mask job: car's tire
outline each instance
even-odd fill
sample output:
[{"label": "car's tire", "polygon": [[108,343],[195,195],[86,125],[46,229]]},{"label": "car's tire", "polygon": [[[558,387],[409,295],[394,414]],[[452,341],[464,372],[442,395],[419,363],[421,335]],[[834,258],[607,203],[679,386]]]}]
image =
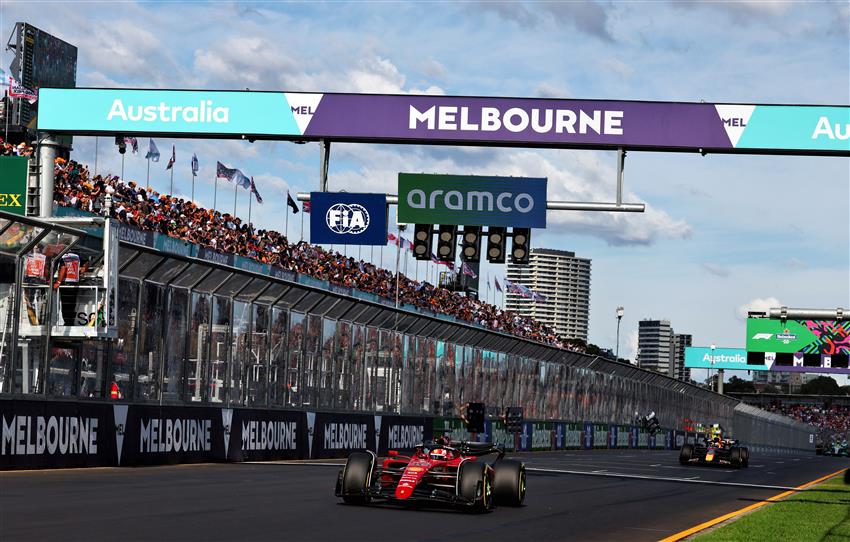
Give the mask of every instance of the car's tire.
[{"label": "car's tire", "polygon": [[492,492],[493,496],[493,501],[496,506],[512,506],[517,507],[523,504],[526,491],[526,472],[524,463],[518,461],[508,460],[504,460],[495,463],[494,467],[493,486]]},{"label": "car's tire", "polygon": [[491,472],[489,466],[483,462],[467,460],[462,462],[458,470],[457,491],[457,495],[474,503],[465,509],[472,512],[482,513],[491,509],[493,505]]},{"label": "car's tire", "polygon": [[694,445],[685,443],[682,447],[680,451],[679,461],[681,465],[685,465],[689,463],[693,456],[694,450]]},{"label": "car's tire", "polygon": [[742,454],[742,465],[745,469],[746,468],[748,467],[749,459],[749,451],[747,447],[743,447],[741,448]]},{"label": "car's tire", "polygon": [[741,468],[743,465],[742,453],[742,449],[738,447],[732,447],[730,451],[730,462],[732,467],[737,468]]},{"label": "car's tire", "polygon": [[368,504],[370,500],[368,496],[362,494],[371,486],[371,479],[374,468],[375,458],[373,454],[366,452],[355,452],[349,455],[342,474],[341,488],[344,502],[359,505]]}]

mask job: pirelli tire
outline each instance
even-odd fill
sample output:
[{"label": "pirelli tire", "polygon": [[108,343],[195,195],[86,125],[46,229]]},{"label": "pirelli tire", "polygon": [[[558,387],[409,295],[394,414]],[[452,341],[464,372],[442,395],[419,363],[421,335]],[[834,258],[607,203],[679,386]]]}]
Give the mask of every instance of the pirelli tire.
[{"label": "pirelli tire", "polygon": [[743,454],[742,448],[735,446],[730,449],[730,462],[732,467],[737,468],[742,468],[744,463]]},{"label": "pirelli tire", "polygon": [[475,513],[482,513],[491,510],[493,506],[492,485],[492,469],[485,463],[477,461],[468,460],[461,463],[458,469],[457,487],[456,489],[457,495],[472,504],[467,506],[465,510]]},{"label": "pirelli tire", "polygon": [[522,506],[526,492],[526,469],[524,463],[512,460],[503,460],[494,464],[493,487],[492,493],[495,506],[508,506],[517,507]]},{"label": "pirelli tire", "polygon": [[680,451],[679,461],[682,466],[688,464],[693,457],[694,453],[694,445],[686,443],[682,447]]},{"label": "pirelli tire", "polygon": [[743,469],[748,467],[749,459],[749,451],[747,447],[741,447],[742,461],[742,465]]},{"label": "pirelli tire", "polygon": [[375,456],[367,452],[355,452],[350,454],[347,460],[341,476],[341,490],[343,501],[348,504],[363,505],[370,503],[370,498],[366,493],[371,484],[371,478],[374,471],[375,461]]}]

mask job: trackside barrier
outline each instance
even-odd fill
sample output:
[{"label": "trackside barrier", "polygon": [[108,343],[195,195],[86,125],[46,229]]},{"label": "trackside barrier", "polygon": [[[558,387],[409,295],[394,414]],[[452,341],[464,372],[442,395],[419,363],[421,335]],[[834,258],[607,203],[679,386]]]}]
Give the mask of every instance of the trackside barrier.
[{"label": "trackside barrier", "polygon": [[[461,420],[423,416],[237,408],[206,406],[132,404],[99,401],[63,401],[19,399],[0,399],[0,469],[147,465],[229,461],[233,462],[344,457],[354,450],[371,450],[383,455],[390,449],[407,450],[438,433],[448,432],[453,439],[495,443],[511,451],[531,451],[585,449],[676,449],[695,438],[695,434],[666,428],[652,436],[641,427],[591,422],[524,421],[520,434],[507,433],[501,421],[486,421],[484,434],[466,433]],[[815,448],[803,446],[804,435],[798,435],[797,447],[772,445],[740,434],[759,429],[761,418],[745,411],[739,414],[754,427],[741,426],[737,435],[752,451],[790,454],[811,453]],[[790,430],[799,430],[793,423]]]}]

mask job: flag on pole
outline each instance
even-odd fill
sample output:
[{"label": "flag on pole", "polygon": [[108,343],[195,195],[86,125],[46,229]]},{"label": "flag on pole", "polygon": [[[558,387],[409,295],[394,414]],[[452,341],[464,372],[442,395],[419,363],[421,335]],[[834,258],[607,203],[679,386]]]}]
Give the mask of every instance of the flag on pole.
[{"label": "flag on pole", "polygon": [[176,149],[174,144],[172,147],[172,155],[167,164],[166,170],[167,168],[167,170],[172,168],[176,160]]},{"label": "flag on pole", "polygon": [[508,292],[511,293],[517,294],[523,297],[537,302],[544,303],[548,301],[547,297],[534,291],[526,286],[518,283],[514,283],[507,279],[505,279],[505,284]]},{"label": "flag on pole", "polygon": [[501,285],[498,280],[497,277],[494,277],[494,283],[495,289],[499,292],[503,292],[502,286]]},{"label": "flag on pole", "polygon": [[160,153],[153,140],[149,138],[149,149],[145,156],[145,159],[149,159],[154,162],[159,162],[160,157]]},{"label": "flag on pole", "polygon": [[251,177],[251,191],[254,195],[258,203],[261,204],[263,203],[263,199],[259,194],[257,190],[256,186],[254,182],[253,177]]},{"label": "flag on pole", "polygon": [[387,236],[387,238],[388,242],[392,242],[396,244],[397,244],[397,239],[398,239],[396,235],[392,233],[388,233]]},{"label": "flag on pole", "polygon": [[439,260],[437,256],[432,252],[431,255],[431,261],[436,264],[439,265],[443,265],[447,266],[450,270],[454,270],[454,264],[451,262],[445,262],[441,260]]},{"label": "flag on pole", "polygon": [[229,168],[220,162],[217,162],[216,178],[221,178],[234,183],[238,186],[246,189],[250,189],[251,183],[250,179],[239,170],[235,168]]},{"label": "flag on pole", "polygon": [[310,201],[306,201],[302,203],[302,208],[304,212],[308,214],[311,213],[311,203]]},{"label": "flag on pole", "polygon": [[137,138],[133,137],[124,137],[124,139],[125,145],[129,145],[131,147],[132,153],[133,155],[138,154],[138,143]]},{"label": "flag on pole", "polygon": [[191,168],[193,177],[196,176],[199,170],[199,163],[197,157],[195,153],[194,152],[192,157],[191,164]]},{"label": "flag on pole", "polygon": [[461,267],[461,271],[464,275],[469,276],[473,278],[477,278],[478,275],[477,275],[471,267],[465,262],[463,262]]},{"label": "flag on pole", "polygon": [[295,201],[291,196],[288,190],[287,191],[287,204],[291,209],[293,214],[297,214],[299,211],[298,207]]},{"label": "flag on pole", "polygon": [[31,89],[16,81],[13,77],[9,76],[9,96],[22,98],[27,100],[30,104],[34,104],[38,100],[38,95],[37,91]]}]

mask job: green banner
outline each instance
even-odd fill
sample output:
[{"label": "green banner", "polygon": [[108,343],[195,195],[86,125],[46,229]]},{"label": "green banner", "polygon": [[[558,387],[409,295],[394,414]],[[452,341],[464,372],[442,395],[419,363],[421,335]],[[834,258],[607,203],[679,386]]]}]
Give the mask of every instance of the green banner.
[{"label": "green banner", "polygon": [[791,320],[783,320],[764,318],[748,318],[747,323],[747,339],[746,346],[748,352],[761,352],[794,353],[808,351],[806,347],[818,341],[817,337],[813,334],[803,322]]},{"label": "green banner", "polygon": [[27,192],[28,158],[24,157],[9,156],[7,157],[0,157],[0,210],[22,216],[26,216],[27,200]]},{"label": "green banner", "polygon": [[546,228],[546,194],[547,180],[542,178],[497,177],[398,173],[398,219],[399,223]]},{"label": "green banner", "polygon": [[552,436],[553,422],[533,422],[532,445],[532,450],[537,451],[552,450],[554,447],[552,441]]}]

